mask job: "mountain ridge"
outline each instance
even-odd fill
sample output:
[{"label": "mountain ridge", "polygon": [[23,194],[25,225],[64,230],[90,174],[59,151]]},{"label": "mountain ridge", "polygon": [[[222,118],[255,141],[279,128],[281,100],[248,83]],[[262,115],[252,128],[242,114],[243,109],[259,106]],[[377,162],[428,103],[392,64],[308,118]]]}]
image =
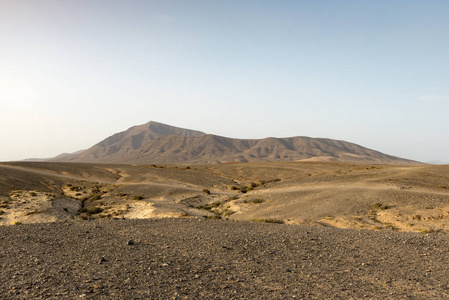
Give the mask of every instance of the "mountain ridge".
[{"label": "mountain ridge", "polygon": [[259,139],[238,139],[209,134],[199,131],[172,126],[165,124],[152,121],[145,124],[134,126],[124,131],[115,134],[103,140],[84,151],[51,159],[51,161],[133,164],[176,163],[216,163],[249,162],[300,161],[326,161],[380,164],[420,164],[418,162],[389,155],[346,141],[323,138],[315,138],[300,136],[282,138],[270,137]]}]

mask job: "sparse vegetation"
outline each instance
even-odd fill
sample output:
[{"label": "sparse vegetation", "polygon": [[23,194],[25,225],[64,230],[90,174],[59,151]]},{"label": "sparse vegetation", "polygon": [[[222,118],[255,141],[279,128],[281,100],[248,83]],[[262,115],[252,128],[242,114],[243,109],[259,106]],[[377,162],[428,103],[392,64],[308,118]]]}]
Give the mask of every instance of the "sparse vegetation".
[{"label": "sparse vegetation", "polygon": [[398,228],[392,224],[390,223],[384,223],[385,228],[387,228],[393,230],[397,230],[400,228]]},{"label": "sparse vegetation", "polygon": [[219,215],[204,215],[203,217],[207,219],[220,219],[223,218]]},{"label": "sparse vegetation", "polygon": [[235,213],[235,211],[230,210],[230,206],[229,205],[224,208],[223,209],[223,205],[229,200],[225,201],[217,201],[203,205],[199,205],[194,208],[204,210],[214,213],[217,216],[225,216],[229,216]]},{"label": "sparse vegetation", "polygon": [[230,210],[228,206],[227,208],[223,210],[222,215],[225,216],[230,216],[235,213],[235,211]]},{"label": "sparse vegetation", "polygon": [[253,187],[251,186],[244,186],[239,190],[243,193],[247,193],[249,191],[253,190]]},{"label": "sparse vegetation", "polygon": [[284,222],[283,220],[267,218],[263,218],[259,219],[252,219],[249,221],[253,222],[264,223],[268,223],[283,224]]},{"label": "sparse vegetation", "polygon": [[257,199],[246,199],[242,202],[249,204],[259,204],[264,202],[266,200],[259,198],[255,198]]},{"label": "sparse vegetation", "polygon": [[101,193],[101,187],[98,185],[94,185],[91,190],[93,192],[91,193],[97,194]]},{"label": "sparse vegetation", "polygon": [[98,193],[96,194],[94,194],[91,198],[90,200],[95,201],[101,199],[102,195]]},{"label": "sparse vegetation", "polygon": [[389,206],[385,205],[383,205],[383,204],[379,202],[376,202],[372,204],[371,207],[372,209],[377,210],[384,210],[389,208]]},{"label": "sparse vegetation", "polygon": [[[446,202],[449,189],[447,167],[426,166],[420,169],[385,166],[381,172],[371,169],[371,165],[356,165],[336,163],[304,162],[286,162],[281,164],[252,163],[244,164],[198,165],[198,171],[188,171],[187,165],[167,165],[164,169],[136,166],[92,165],[50,164],[52,172],[65,175],[61,178],[30,176],[28,181],[11,181],[2,186],[0,201],[0,213],[3,217],[2,224],[11,224],[15,221],[30,222],[24,218],[28,212],[38,211],[31,221],[39,221],[51,216],[53,221],[54,209],[46,211],[40,207],[53,205],[61,212],[55,215],[57,219],[75,215],[77,202],[86,208],[76,217],[101,218],[110,214],[115,217],[150,216],[154,215],[141,213],[139,209],[156,210],[154,214],[167,215],[178,217],[183,209],[196,216],[206,215],[245,219],[281,218],[286,222],[296,224],[320,224],[329,226],[368,229],[376,226],[383,230],[389,229],[414,232],[427,228],[436,228],[449,233],[449,206]],[[71,177],[85,175],[87,180],[81,183]],[[300,206],[299,197],[307,203],[314,203],[312,207]],[[152,185],[162,184],[158,187],[145,187],[146,181]],[[111,183],[91,181],[94,177]],[[400,190],[401,186],[409,187],[414,191]],[[131,204],[131,208],[123,212],[126,204]],[[342,175],[335,178],[335,171]],[[282,179],[282,184],[274,183]],[[201,187],[196,190],[188,187]],[[157,204],[152,206],[153,198]],[[324,212],[320,205],[326,206]]]},{"label": "sparse vegetation", "polygon": [[87,215],[91,215],[98,214],[104,211],[103,209],[99,207],[95,207],[89,208],[90,209],[83,207],[80,211],[80,213],[86,213]]},{"label": "sparse vegetation", "polygon": [[209,211],[222,205],[223,205],[224,202],[220,201],[217,201],[215,202],[203,205],[196,206],[197,209],[202,209],[207,210]]},{"label": "sparse vegetation", "polygon": [[430,228],[428,229],[422,229],[418,231],[421,233],[436,233],[440,231],[438,230],[430,229]]}]

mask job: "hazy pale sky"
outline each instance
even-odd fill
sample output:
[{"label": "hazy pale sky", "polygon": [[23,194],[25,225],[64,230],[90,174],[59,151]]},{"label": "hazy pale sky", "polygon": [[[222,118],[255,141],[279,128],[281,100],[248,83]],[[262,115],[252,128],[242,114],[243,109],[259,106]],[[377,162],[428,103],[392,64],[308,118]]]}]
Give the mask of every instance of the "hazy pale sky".
[{"label": "hazy pale sky", "polygon": [[0,0],[0,161],[39,157],[49,157],[86,148],[115,133],[151,120],[229,137],[248,138],[299,136],[323,137],[346,140],[389,154],[422,161],[449,161],[449,0],[327,0],[255,1],[122,0]]}]

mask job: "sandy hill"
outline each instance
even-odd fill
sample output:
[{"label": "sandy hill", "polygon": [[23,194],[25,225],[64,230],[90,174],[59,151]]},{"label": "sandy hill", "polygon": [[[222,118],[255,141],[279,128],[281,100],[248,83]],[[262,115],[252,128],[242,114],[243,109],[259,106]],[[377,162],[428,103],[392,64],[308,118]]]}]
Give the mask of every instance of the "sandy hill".
[{"label": "sandy hill", "polygon": [[348,142],[330,139],[303,137],[252,139],[234,139],[171,126],[151,121],[146,124],[132,127],[125,131],[113,135],[84,151],[71,155],[66,155],[54,158],[52,161],[105,163],[147,164],[164,163],[214,163],[247,162],[299,161],[304,160],[388,164],[416,164],[416,162],[388,155]]}]

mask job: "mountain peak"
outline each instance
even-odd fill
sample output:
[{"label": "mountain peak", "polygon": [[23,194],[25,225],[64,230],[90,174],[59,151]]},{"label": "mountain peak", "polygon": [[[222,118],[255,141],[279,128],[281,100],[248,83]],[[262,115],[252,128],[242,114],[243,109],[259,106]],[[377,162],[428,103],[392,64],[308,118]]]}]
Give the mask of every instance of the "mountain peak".
[{"label": "mountain peak", "polygon": [[162,135],[170,135],[175,134],[173,135],[190,136],[198,136],[205,135],[205,133],[204,132],[177,127],[154,121],[151,121],[142,126],[147,126],[147,127],[152,133]]}]

